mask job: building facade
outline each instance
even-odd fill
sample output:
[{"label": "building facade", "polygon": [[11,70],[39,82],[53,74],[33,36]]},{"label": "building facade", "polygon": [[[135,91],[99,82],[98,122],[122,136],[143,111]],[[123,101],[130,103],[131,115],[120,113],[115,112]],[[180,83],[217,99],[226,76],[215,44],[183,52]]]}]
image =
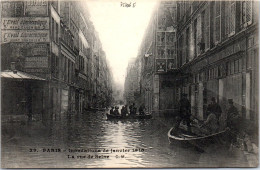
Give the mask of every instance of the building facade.
[{"label": "building facade", "polygon": [[[44,83],[43,92],[40,92],[42,97],[42,107],[41,114],[44,119],[57,119],[68,116],[66,114],[82,113],[84,109],[92,107],[103,107],[107,106],[111,97],[112,86],[110,72],[102,47],[98,36],[92,23],[89,19],[90,17],[86,8],[84,8],[80,1],[56,1],[34,0],[26,1],[1,1],[1,10],[2,18],[1,31],[2,35],[1,46],[1,51],[2,71],[11,69],[11,63],[15,63],[15,70],[17,70],[44,79]],[[105,93],[100,96],[96,95],[102,91]],[[102,98],[102,104],[98,103],[100,97]],[[102,57],[102,63],[98,62],[100,57]],[[101,83],[102,81],[102,86],[96,86]],[[103,75],[99,77],[98,74]]]},{"label": "building facade", "polygon": [[205,119],[205,110],[212,97],[216,98],[224,113],[228,107],[227,99],[233,99],[235,105],[244,119],[257,125],[258,121],[258,63],[258,7],[257,2],[252,1],[166,1],[162,1],[157,4],[156,9],[151,19],[141,45],[138,57],[141,61],[142,68],[141,73],[142,77],[141,82],[141,95],[148,108],[153,112],[155,116],[164,117],[174,112],[181,93],[186,93],[191,103],[193,114],[200,119]]}]

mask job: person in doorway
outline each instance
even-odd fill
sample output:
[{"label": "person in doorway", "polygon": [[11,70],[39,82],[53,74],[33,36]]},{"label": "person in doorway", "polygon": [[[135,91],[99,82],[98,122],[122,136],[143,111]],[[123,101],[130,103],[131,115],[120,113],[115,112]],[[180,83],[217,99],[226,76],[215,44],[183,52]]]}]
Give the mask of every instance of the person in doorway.
[{"label": "person in doorway", "polygon": [[190,132],[191,134],[191,118],[190,120],[191,114],[191,105],[188,99],[187,98],[187,94],[185,94],[183,93],[180,100],[178,104],[178,108],[179,112],[178,110],[179,116],[178,114],[175,126],[175,130],[177,130],[178,129],[180,124],[182,121],[186,122],[189,134]]},{"label": "person in doorway", "polygon": [[211,98],[211,102],[208,106],[207,109],[207,113],[208,117],[211,113],[215,114],[215,115],[217,119],[217,123],[219,124],[219,118],[221,117],[222,111],[220,106],[216,101],[215,97],[213,97]]}]

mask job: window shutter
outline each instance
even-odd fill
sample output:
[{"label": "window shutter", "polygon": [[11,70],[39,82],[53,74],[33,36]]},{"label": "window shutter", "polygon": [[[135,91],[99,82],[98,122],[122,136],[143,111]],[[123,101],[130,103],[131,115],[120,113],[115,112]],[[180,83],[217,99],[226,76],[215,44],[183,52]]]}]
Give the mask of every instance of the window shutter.
[{"label": "window shutter", "polygon": [[202,28],[201,24],[202,24],[201,20],[201,16],[199,13],[197,20],[197,43],[196,45],[195,43],[197,50],[196,49],[197,53],[197,56],[201,54],[200,47],[198,44],[199,43],[201,42],[202,36],[201,31],[202,33],[201,28]]},{"label": "window shutter", "polygon": [[215,31],[214,29],[215,37],[214,35],[215,39],[215,44],[218,44],[220,42],[221,38],[221,1],[216,1],[215,4]]},{"label": "window shutter", "polygon": [[230,11],[229,10],[230,4],[229,3],[231,2],[224,2],[225,4],[225,35],[224,36],[226,39],[229,33],[229,26],[230,22],[229,21],[230,15]]},{"label": "window shutter", "polygon": [[251,1],[246,1],[246,21],[247,25],[253,24],[252,23],[252,1],[250,0]]},{"label": "window shutter", "polygon": [[205,44],[205,51],[210,48],[210,17],[209,4],[206,8],[205,14],[204,19],[205,17],[205,23],[204,21],[205,25],[205,29],[204,36],[205,42],[204,40]]},{"label": "window shutter", "polygon": [[235,34],[235,29],[236,13],[236,2],[228,2],[230,3],[230,7],[229,10],[230,8],[229,19],[229,36],[231,36]]}]

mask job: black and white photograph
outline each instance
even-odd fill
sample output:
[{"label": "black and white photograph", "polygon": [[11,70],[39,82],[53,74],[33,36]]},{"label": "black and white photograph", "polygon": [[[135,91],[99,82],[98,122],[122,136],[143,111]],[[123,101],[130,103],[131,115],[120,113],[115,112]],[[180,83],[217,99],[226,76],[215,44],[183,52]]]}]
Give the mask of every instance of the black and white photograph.
[{"label": "black and white photograph", "polygon": [[213,0],[207,1],[181,0],[0,0],[1,56],[1,168],[38,168],[161,168],[255,168],[259,166],[259,2],[252,0]]}]

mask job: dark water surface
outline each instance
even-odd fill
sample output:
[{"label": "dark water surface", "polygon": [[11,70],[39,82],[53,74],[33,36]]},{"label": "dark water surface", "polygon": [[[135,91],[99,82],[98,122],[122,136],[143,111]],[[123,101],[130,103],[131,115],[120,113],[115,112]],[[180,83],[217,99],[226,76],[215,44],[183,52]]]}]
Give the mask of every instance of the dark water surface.
[{"label": "dark water surface", "polygon": [[[186,148],[170,145],[167,137],[168,127],[154,119],[146,120],[132,120],[114,121],[106,120],[105,112],[88,112],[81,115],[71,117],[70,119],[62,121],[55,121],[47,126],[35,122],[30,125],[2,125],[7,127],[8,130],[2,131],[2,167],[6,168],[10,167],[15,168],[88,168],[97,167],[101,168],[122,167],[151,167],[209,167],[233,167],[248,166],[247,160],[239,149],[235,149],[231,152],[225,148],[220,146],[212,146],[206,149],[204,153],[199,152],[191,148]],[[49,148],[59,152],[47,152]]]}]

